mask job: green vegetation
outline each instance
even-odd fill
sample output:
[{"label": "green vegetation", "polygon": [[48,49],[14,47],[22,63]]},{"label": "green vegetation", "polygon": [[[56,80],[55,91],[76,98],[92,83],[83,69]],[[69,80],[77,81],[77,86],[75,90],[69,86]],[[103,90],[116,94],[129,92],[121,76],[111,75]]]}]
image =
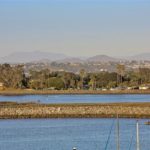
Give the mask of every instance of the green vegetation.
[{"label": "green vegetation", "polygon": [[0,82],[5,88],[6,89],[27,89],[46,90],[44,89],[51,90],[97,90],[110,89],[114,89],[118,87],[121,89],[130,87],[135,89],[139,87],[140,86],[149,86],[150,84],[150,69],[148,68],[140,68],[136,70],[132,71],[126,71],[125,66],[120,64],[119,63],[116,67],[116,72],[101,72],[91,73],[87,72],[83,69],[79,70],[79,74],[75,74],[71,72],[59,71],[51,71],[48,69],[37,71],[33,69],[28,72],[26,72],[24,66],[22,65],[16,65],[2,64],[4,65],[0,65]]},{"label": "green vegetation", "polygon": [[55,88],[59,90],[64,88],[64,83],[62,79],[57,77],[52,77],[48,79],[47,79],[46,83],[47,81],[47,87],[51,87]]}]

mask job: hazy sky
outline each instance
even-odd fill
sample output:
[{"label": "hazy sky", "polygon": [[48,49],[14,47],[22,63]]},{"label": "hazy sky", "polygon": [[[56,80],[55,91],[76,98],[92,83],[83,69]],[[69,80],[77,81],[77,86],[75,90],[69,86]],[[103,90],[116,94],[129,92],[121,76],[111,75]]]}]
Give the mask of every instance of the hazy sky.
[{"label": "hazy sky", "polygon": [[99,54],[105,54],[115,56],[133,55],[133,54],[145,52],[150,52],[150,0],[0,0],[0,57],[16,51],[33,51],[38,50],[42,51],[57,52],[63,53],[74,56],[89,56]]}]

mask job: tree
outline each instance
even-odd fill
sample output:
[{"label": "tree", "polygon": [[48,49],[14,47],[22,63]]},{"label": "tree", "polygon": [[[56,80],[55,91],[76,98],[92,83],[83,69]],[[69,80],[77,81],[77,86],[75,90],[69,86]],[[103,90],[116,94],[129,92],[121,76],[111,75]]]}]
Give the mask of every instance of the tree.
[{"label": "tree", "polygon": [[142,83],[146,83],[150,82],[150,69],[148,68],[139,68],[139,73],[141,81],[141,85]]},{"label": "tree", "polygon": [[42,87],[41,86],[41,82],[38,80],[30,80],[29,85],[30,88],[32,89],[36,89],[36,90],[44,88]]},{"label": "tree", "polygon": [[91,85],[93,91],[94,90],[96,89],[97,78],[96,80],[96,74],[92,74],[90,78],[90,80],[89,84]]},{"label": "tree", "polygon": [[0,77],[0,81],[3,82],[4,86],[7,88],[21,88],[22,86],[22,82],[25,76],[24,77],[24,73],[23,66],[21,65],[11,66],[8,64],[2,64],[4,65],[0,65],[0,73],[1,71]]},{"label": "tree", "polygon": [[49,78],[47,81],[48,85],[48,88],[51,88],[52,87],[59,90],[62,89],[66,88],[65,87],[64,83],[61,78],[56,77],[51,77],[53,78]]},{"label": "tree", "polygon": [[69,78],[70,78],[68,74],[69,73],[64,72],[61,78],[65,86],[65,89],[67,89],[69,84]]},{"label": "tree", "polygon": [[80,72],[81,84],[81,89],[83,89],[84,83],[84,78],[86,74],[85,70],[83,69],[81,69]]},{"label": "tree", "polygon": [[117,67],[117,83],[119,84],[123,82],[123,78],[125,73],[125,66],[121,64],[118,64]]},{"label": "tree", "polygon": [[133,71],[129,71],[131,72],[128,72],[127,76],[129,84],[128,82],[129,87],[130,86],[139,86],[137,85],[141,84],[141,80],[139,72]]},{"label": "tree", "polygon": [[98,88],[100,88],[105,87],[105,88],[111,85],[109,85],[111,81],[112,83],[113,81],[113,85],[117,85],[114,83],[116,83],[116,79],[117,73],[113,72],[112,73],[106,72],[100,72],[102,73],[98,73],[97,76],[97,82],[96,80],[97,84],[96,82]]},{"label": "tree", "polygon": [[45,69],[40,71],[30,70],[30,79],[33,83],[34,79],[36,83],[37,81],[39,85],[40,83],[40,88],[42,89],[43,88],[47,88],[48,87],[47,83],[48,85],[47,80],[49,78],[50,74],[50,70],[49,69]]}]

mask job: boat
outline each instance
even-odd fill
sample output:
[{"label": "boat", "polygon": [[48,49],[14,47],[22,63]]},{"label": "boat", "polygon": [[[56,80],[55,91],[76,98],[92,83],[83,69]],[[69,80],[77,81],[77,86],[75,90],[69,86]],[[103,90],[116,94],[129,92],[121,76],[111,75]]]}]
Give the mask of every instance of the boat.
[{"label": "boat", "polygon": [[[116,132],[117,136],[116,141],[116,145],[117,143],[116,148],[118,150],[120,150],[120,131],[119,130],[120,126],[118,114],[117,113],[117,117]],[[139,122],[137,119],[136,124],[136,150],[140,150],[140,142],[139,127]],[[105,150],[107,150],[109,141],[110,139],[111,132],[113,128],[112,129],[114,122],[111,127],[109,135],[106,143]],[[131,150],[131,146],[133,141],[133,137],[132,140],[131,139],[129,150]],[[74,146],[72,150],[77,150],[76,146],[75,148]],[[147,123],[146,121],[146,125],[148,122],[148,125],[150,125],[150,121],[148,121]]]},{"label": "boat", "polygon": [[150,125],[150,121],[148,121],[144,123],[146,124],[144,125]]}]

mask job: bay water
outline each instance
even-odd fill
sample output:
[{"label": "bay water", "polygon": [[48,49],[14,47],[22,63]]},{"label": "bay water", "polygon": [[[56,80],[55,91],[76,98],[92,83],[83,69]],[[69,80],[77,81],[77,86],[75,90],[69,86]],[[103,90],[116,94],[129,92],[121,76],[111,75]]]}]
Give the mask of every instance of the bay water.
[{"label": "bay water", "polygon": [[[73,147],[77,147],[77,150],[105,150],[107,141],[108,141],[108,145],[107,150],[116,150],[116,119],[94,119],[90,118],[88,119],[27,119],[5,120],[0,120],[0,150],[72,150]],[[0,96],[0,101],[30,102],[51,103],[105,103],[112,102],[110,103],[119,102],[150,102],[150,95],[140,95],[124,94],[119,95],[33,95],[11,96]],[[121,146],[120,150],[136,150],[136,119],[120,119],[120,146]],[[149,120],[145,119],[139,120],[140,132],[140,140],[141,150],[150,150],[150,126],[143,124]],[[109,142],[108,139],[109,135],[110,137]]]},{"label": "bay water", "polygon": [[[18,119],[20,120],[0,120],[0,150],[72,150],[73,147],[75,147],[79,150],[105,150],[106,143],[110,134],[110,140],[108,141],[108,145],[107,150],[116,150],[116,119],[28,119],[24,120]],[[120,119],[120,142],[121,150],[130,150],[128,149],[135,150],[136,148],[136,119]],[[145,120],[139,120],[140,128],[140,138],[141,150],[150,150],[150,126],[144,125]]]},{"label": "bay water", "polygon": [[150,102],[150,94],[124,94],[112,95],[114,94],[106,95],[88,95],[84,94],[86,95],[30,95],[12,96],[0,96],[0,101],[7,101],[24,102],[32,102],[49,103],[106,103],[123,102]]}]

